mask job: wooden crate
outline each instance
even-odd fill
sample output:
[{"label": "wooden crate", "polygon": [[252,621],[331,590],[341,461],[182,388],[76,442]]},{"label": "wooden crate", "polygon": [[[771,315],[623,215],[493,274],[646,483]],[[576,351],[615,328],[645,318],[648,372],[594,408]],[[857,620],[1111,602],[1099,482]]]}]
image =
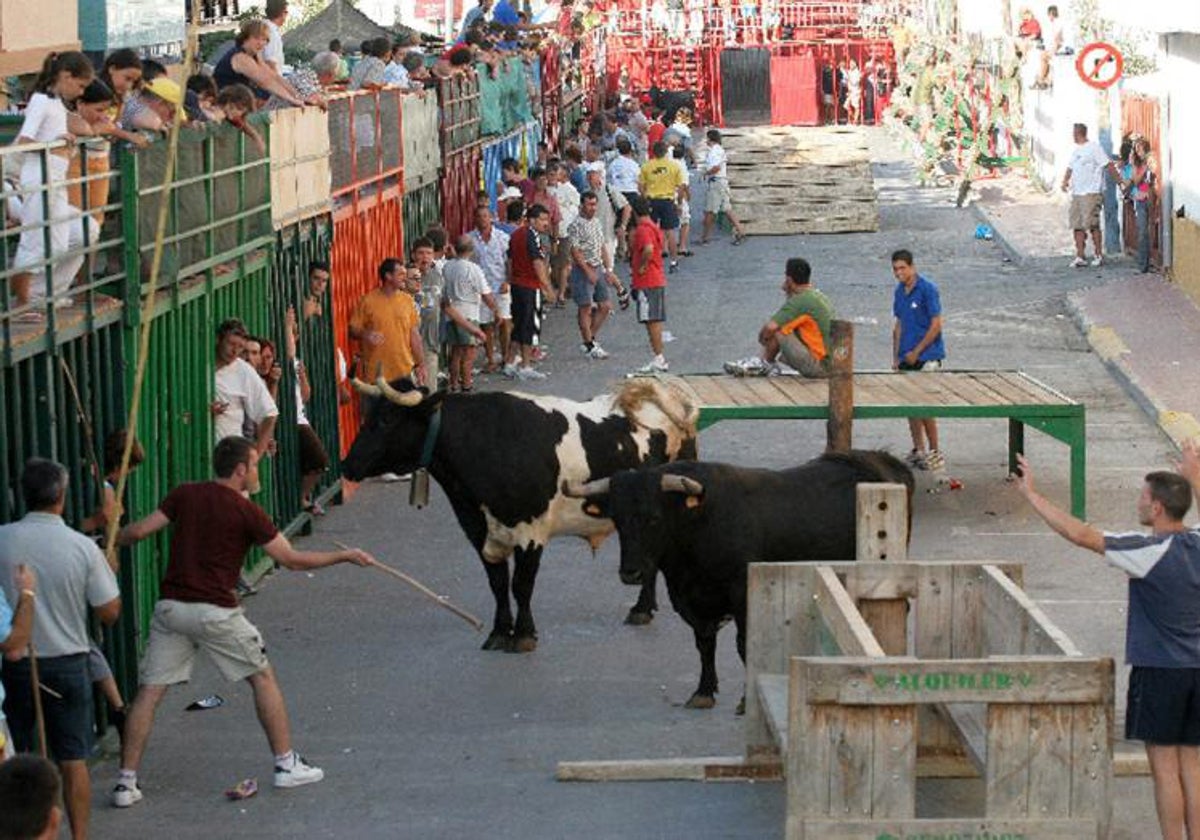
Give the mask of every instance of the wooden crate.
[{"label": "wooden crate", "polygon": [[[995,564],[902,562],[843,564],[754,564],[750,567],[747,648],[747,761],[781,760],[787,787],[787,834],[789,840],[945,833],[1105,838],[1111,814],[1113,660],[1084,657],[1019,588],[1019,568]],[[922,775],[961,775],[965,766],[983,776],[986,787],[986,813],[936,820],[915,818],[916,779]],[[868,618],[879,603],[891,605],[883,617]]]},{"label": "wooden crate", "polygon": [[270,145],[272,223],[277,230],[301,220],[329,212],[331,208],[330,144],[327,113],[315,107],[277,109],[271,112]]}]

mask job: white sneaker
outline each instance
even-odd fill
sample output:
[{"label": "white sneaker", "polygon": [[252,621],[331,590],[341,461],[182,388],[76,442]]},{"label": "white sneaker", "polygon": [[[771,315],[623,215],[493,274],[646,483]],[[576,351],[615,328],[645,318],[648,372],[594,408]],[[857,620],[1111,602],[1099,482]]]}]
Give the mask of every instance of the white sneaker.
[{"label": "white sneaker", "polygon": [[292,768],[285,768],[277,764],[274,769],[274,786],[278,788],[292,788],[321,781],[324,777],[323,770],[317,767],[310,766],[299,754],[295,754]]},{"label": "white sneaker", "polygon": [[600,360],[609,358],[609,353],[603,349],[601,345],[597,342],[593,342],[593,347],[588,353],[589,357],[596,360]]},{"label": "white sneaker", "polygon": [[532,381],[545,380],[548,375],[541,371],[531,367],[522,367],[517,369],[515,377],[521,380]]},{"label": "white sneaker", "polygon": [[1101,255],[1097,255],[1091,260],[1090,265],[1093,267],[1100,267],[1104,265],[1104,257]]},{"label": "white sneaker", "polygon": [[113,806],[119,808],[126,808],[130,807],[143,799],[143,794],[136,782],[120,782],[114,788],[111,794],[111,798]]},{"label": "white sneaker", "polygon": [[501,372],[506,377],[511,379],[519,377],[519,368],[514,364],[510,363],[504,365]]},{"label": "white sneaker", "polygon": [[1087,266],[1087,261],[1085,258],[1076,256],[1070,264],[1070,267],[1075,268],[1079,268]]},{"label": "white sneaker", "polygon": [[659,356],[653,359],[647,364],[637,370],[640,373],[656,373],[667,372],[669,369],[669,363],[663,357]]},{"label": "white sneaker", "polygon": [[667,343],[674,342],[675,338],[671,332],[667,330],[663,330],[662,335],[662,342]]}]

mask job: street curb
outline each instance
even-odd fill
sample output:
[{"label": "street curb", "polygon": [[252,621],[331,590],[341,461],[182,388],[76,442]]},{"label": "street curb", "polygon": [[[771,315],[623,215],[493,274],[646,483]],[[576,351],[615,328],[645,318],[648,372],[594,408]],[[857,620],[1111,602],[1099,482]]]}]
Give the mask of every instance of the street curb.
[{"label": "street curb", "polygon": [[987,209],[977,201],[971,201],[970,206],[979,220],[990,228],[993,234],[993,241],[1001,247],[1010,261],[1017,265],[1023,265],[1028,257],[1018,249],[1005,237]]},{"label": "street curb", "polygon": [[1190,413],[1171,410],[1144,386],[1128,361],[1130,351],[1115,330],[1106,325],[1097,323],[1091,318],[1080,299],[1082,291],[1066,295],[1066,305],[1072,319],[1092,350],[1138,406],[1152,419],[1163,433],[1178,447],[1185,441],[1200,437],[1200,422]]}]

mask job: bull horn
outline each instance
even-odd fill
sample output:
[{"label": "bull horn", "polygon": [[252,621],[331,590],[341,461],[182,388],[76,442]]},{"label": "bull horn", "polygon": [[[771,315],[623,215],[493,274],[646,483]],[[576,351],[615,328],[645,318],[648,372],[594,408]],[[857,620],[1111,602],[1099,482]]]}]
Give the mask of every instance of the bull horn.
[{"label": "bull horn", "polygon": [[607,477],[581,484],[575,482],[563,481],[562,491],[565,496],[572,498],[582,498],[606,495],[610,492],[611,479]]},{"label": "bull horn", "polygon": [[418,390],[414,390],[406,392],[401,392],[391,387],[389,383],[381,375],[377,381],[377,387],[379,394],[385,397],[390,401],[398,405],[409,407],[415,406],[419,404],[423,398],[422,393]]},{"label": "bull horn", "polygon": [[351,383],[355,390],[362,394],[376,397],[380,396],[380,390],[378,386],[364,382],[356,377],[351,377]]},{"label": "bull horn", "polygon": [[668,474],[661,476],[661,490],[664,492],[684,493],[688,495],[698,496],[703,494],[704,488],[701,483],[691,478],[675,474]]}]

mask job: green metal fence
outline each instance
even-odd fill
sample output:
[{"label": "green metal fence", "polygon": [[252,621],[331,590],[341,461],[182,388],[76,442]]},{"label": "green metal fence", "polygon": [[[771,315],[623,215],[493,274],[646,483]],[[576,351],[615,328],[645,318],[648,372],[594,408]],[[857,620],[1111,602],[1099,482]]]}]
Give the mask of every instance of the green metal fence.
[{"label": "green metal fence", "polygon": [[405,247],[409,249],[411,243],[423,235],[425,231],[441,222],[441,196],[439,184],[435,182],[406,193],[403,198],[402,221]]}]

